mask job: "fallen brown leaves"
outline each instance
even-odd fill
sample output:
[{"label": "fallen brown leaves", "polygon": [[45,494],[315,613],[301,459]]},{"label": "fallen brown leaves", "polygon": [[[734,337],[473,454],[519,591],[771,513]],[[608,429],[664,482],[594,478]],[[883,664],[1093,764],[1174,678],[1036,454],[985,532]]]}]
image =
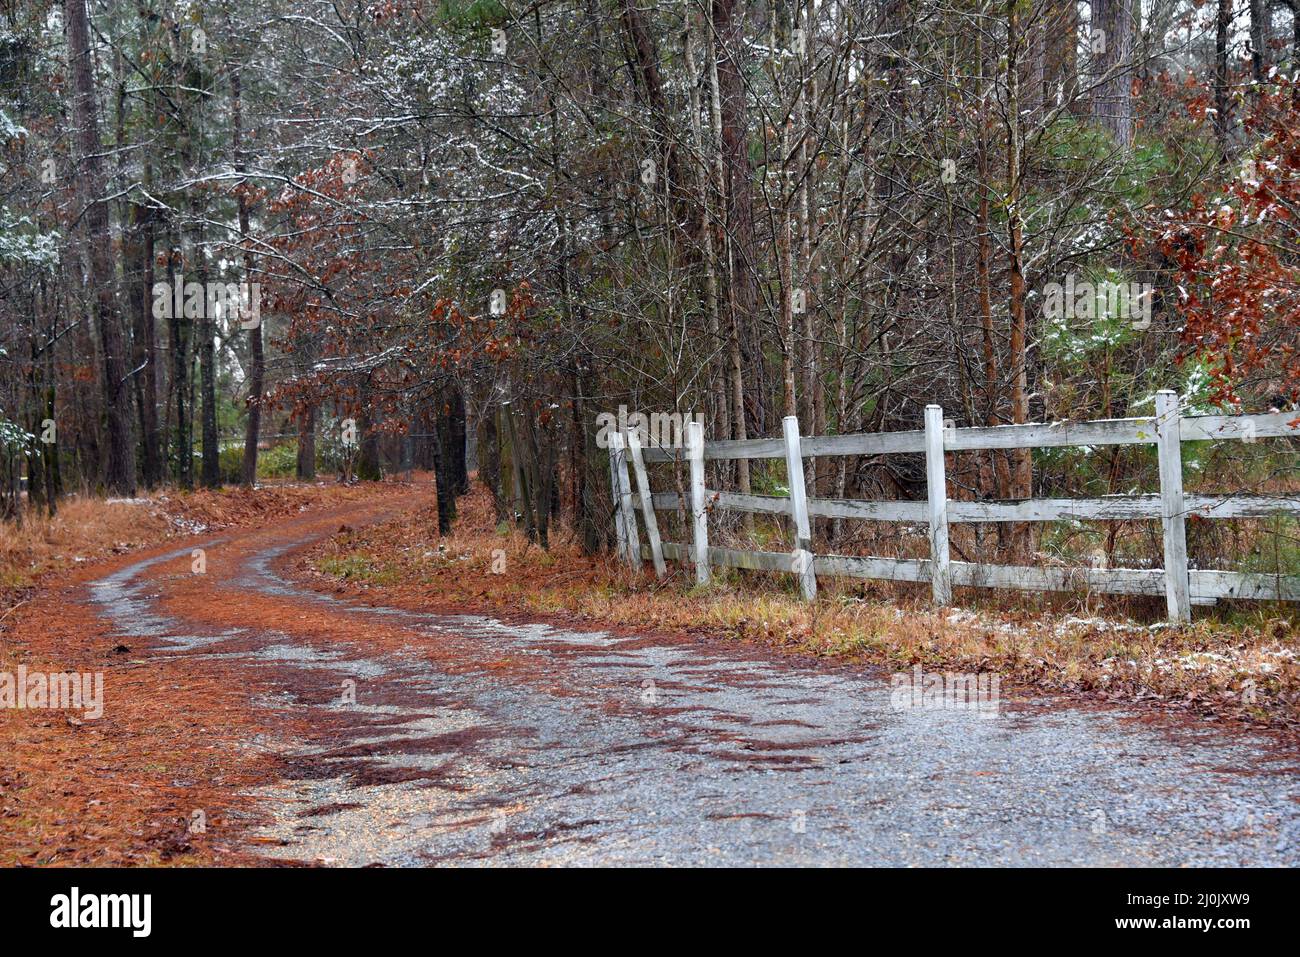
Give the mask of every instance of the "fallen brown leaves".
[{"label": "fallen brown leaves", "polygon": [[311,508],[378,501],[410,493],[409,487],[392,484],[349,487],[329,485],[161,494],[143,504],[107,504],[101,501],[72,501],[60,512],[65,518],[11,532],[3,557],[8,563],[26,555],[24,597],[11,605],[0,627],[0,671],[103,672],[110,706],[93,721],[68,711],[0,709],[0,865],[68,865],[95,866],[252,863],[255,859],[236,849],[236,841],[254,821],[249,789],[273,777],[277,763],[264,751],[248,746],[266,729],[266,714],[250,705],[256,690],[236,664],[209,660],[200,671],[182,657],[147,656],[135,639],[119,639],[86,601],[84,584],[134,560],[136,550],[154,544],[159,552],[175,549],[177,537],[234,526],[256,526]]},{"label": "fallen brown leaves", "polygon": [[[42,608],[42,634],[25,649],[10,649],[7,657],[31,662],[31,669],[56,659],[60,670],[103,670],[114,704],[102,717],[73,725],[62,711],[0,711],[0,740],[14,767],[0,781],[0,815],[5,819],[0,864],[107,866],[174,863],[232,863],[239,859],[228,844],[211,840],[208,835],[234,833],[226,819],[243,813],[237,795],[256,780],[255,762],[228,760],[255,731],[247,710],[239,706],[232,679],[223,680],[221,667],[194,674],[183,661],[143,663],[113,652],[114,640],[96,629],[93,615],[69,601],[58,608]],[[81,645],[77,659],[61,653],[46,659],[48,645]]]}]

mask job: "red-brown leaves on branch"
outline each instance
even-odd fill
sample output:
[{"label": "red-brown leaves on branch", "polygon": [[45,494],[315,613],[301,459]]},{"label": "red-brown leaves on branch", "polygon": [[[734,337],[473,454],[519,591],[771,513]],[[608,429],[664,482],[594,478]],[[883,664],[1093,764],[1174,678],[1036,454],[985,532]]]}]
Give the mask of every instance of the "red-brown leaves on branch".
[{"label": "red-brown leaves on branch", "polygon": [[1178,309],[1184,322],[1183,338],[1189,352],[1207,361],[1213,377],[1212,399],[1237,403],[1246,387],[1262,400],[1300,398],[1300,186],[1300,116],[1294,84],[1285,80],[1267,88],[1252,109],[1246,124],[1258,138],[1257,145],[1234,166],[1224,167],[1217,187],[1194,195],[1184,210],[1166,210],[1143,225],[1153,231],[1156,248],[1173,264]]}]

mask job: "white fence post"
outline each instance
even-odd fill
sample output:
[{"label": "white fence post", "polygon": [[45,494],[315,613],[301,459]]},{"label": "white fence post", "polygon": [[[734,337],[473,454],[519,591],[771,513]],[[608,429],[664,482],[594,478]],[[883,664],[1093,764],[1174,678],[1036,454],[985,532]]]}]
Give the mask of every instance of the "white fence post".
[{"label": "white fence post", "polygon": [[944,457],[943,414],[941,406],[930,403],[925,410],[925,441],[932,593],[934,605],[942,607],[949,605],[952,599],[947,513],[946,477]]},{"label": "white fence post", "polygon": [[697,584],[707,584],[710,580],[709,555],[704,468],[704,440],[702,424],[692,418],[687,425],[687,448],[690,470],[694,557]]},{"label": "white fence post", "polygon": [[636,480],[638,492],[642,505],[642,513],[656,576],[661,579],[667,574],[662,551],[662,547],[647,473],[642,456],[639,434],[635,428],[628,432],[628,446]]},{"label": "white fence post", "polygon": [[615,433],[610,432],[608,436],[608,450],[610,450],[610,500],[614,505],[614,532],[620,563],[628,559],[628,526],[623,520],[623,498],[619,493],[619,463],[617,459],[619,447]]},{"label": "white fence post", "polygon": [[797,416],[790,415],[783,418],[783,430],[792,516],[796,537],[794,571],[800,578],[801,591],[804,599],[810,601],[816,598],[816,581],[811,548],[811,533],[802,460],[799,424]]},{"label": "white fence post", "polygon": [[1156,393],[1156,421],[1164,551],[1164,573],[1168,615],[1172,622],[1187,622],[1191,620],[1191,609],[1187,561],[1181,455],[1181,426],[1178,394],[1171,390],[1162,390]]},{"label": "white fence post", "polygon": [[611,431],[608,436],[610,445],[612,480],[617,508],[623,529],[621,544],[625,561],[634,570],[640,569],[641,563],[640,544],[635,515],[632,507],[630,483],[628,475],[624,438],[622,434]]}]

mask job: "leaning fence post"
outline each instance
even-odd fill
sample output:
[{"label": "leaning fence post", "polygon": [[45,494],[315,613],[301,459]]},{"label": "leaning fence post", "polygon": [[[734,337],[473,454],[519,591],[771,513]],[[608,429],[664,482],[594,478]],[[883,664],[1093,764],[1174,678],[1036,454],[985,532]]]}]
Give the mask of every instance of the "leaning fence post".
[{"label": "leaning fence post", "polygon": [[627,535],[621,507],[621,500],[617,475],[616,455],[617,449],[613,433],[609,433],[607,440],[607,449],[609,457],[609,471],[611,498],[613,505],[617,552],[621,560],[625,559],[627,551]]},{"label": "leaning fence post", "polygon": [[798,417],[791,415],[783,418],[783,429],[787,470],[791,504],[791,515],[795,529],[796,545],[793,571],[800,577],[801,592],[805,600],[813,600],[816,596],[816,583],[811,546],[811,535],[804,477]]},{"label": "leaning fence post", "polygon": [[951,604],[952,594],[948,532],[946,482],[943,440],[943,414],[941,406],[930,403],[925,410],[925,444],[929,526],[930,538],[932,595],[934,604],[941,607]]},{"label": "leaning fence post", "polygon": [[616,432],[609,432],[612,479],[617,510],[624,530],[622,543],[624,559],[633,570],[639,569],[641,565],[640,544],[635,515],[632,507],[630,483],[627,468],[624,436]]},{"label": "leaning fence post", "polygon": [[666,575],[666,571],[653,500],[641,450],[639,434],[637,430],[633,429],[628,432],[628,447],[642,507],[642,512],[656,576],[662,578]]},{"label": "leaning fence post", "polygon": [[1160,390],[1155,396],[1158,459],[1162,510],[1165,586],[1168,614],[1171,621],[1186,622],[1191,621],[1191,609],[1185,533],[1184,496],[1182,480],[1180,411],[1177,393],[1171,390]]},{"label": "leaning fence post", "polygon": [[687,449],[690,469],[694,559],[697,584],[707,584],[710,580],[706,503],[704,473],[704,440],[702,423],[691,419],[687,427]]}]

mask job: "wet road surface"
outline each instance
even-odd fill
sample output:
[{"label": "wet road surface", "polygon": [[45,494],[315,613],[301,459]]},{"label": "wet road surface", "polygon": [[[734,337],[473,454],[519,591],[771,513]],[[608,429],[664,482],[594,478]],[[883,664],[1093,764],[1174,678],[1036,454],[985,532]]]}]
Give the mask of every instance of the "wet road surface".
[{"label": "wet road surface", "polygon": [[[279,568],[292,551],[336,530],[338,518],[299,520],[203,542],[133,564],[92,584],[91,600],[122,638],[149,656],[183,656],[196,671],[214,659],[246,669],[257,706],[266,710],[268,731],[246,745],[284,760],[283,779],[258,794],[272,820],[258,834],[269,856],[338,865],[1295,865],[1300,862],[1300,788],[1295,757],[1255,737],[1045,699],[1002,700],[996,713],[895,706],[887,674],[773,655],[748,645],[503,621],[477,615],[436,615],[344,602],[295,584]],[[192,574],[191,549],[205,548],[207,573]]]}]

